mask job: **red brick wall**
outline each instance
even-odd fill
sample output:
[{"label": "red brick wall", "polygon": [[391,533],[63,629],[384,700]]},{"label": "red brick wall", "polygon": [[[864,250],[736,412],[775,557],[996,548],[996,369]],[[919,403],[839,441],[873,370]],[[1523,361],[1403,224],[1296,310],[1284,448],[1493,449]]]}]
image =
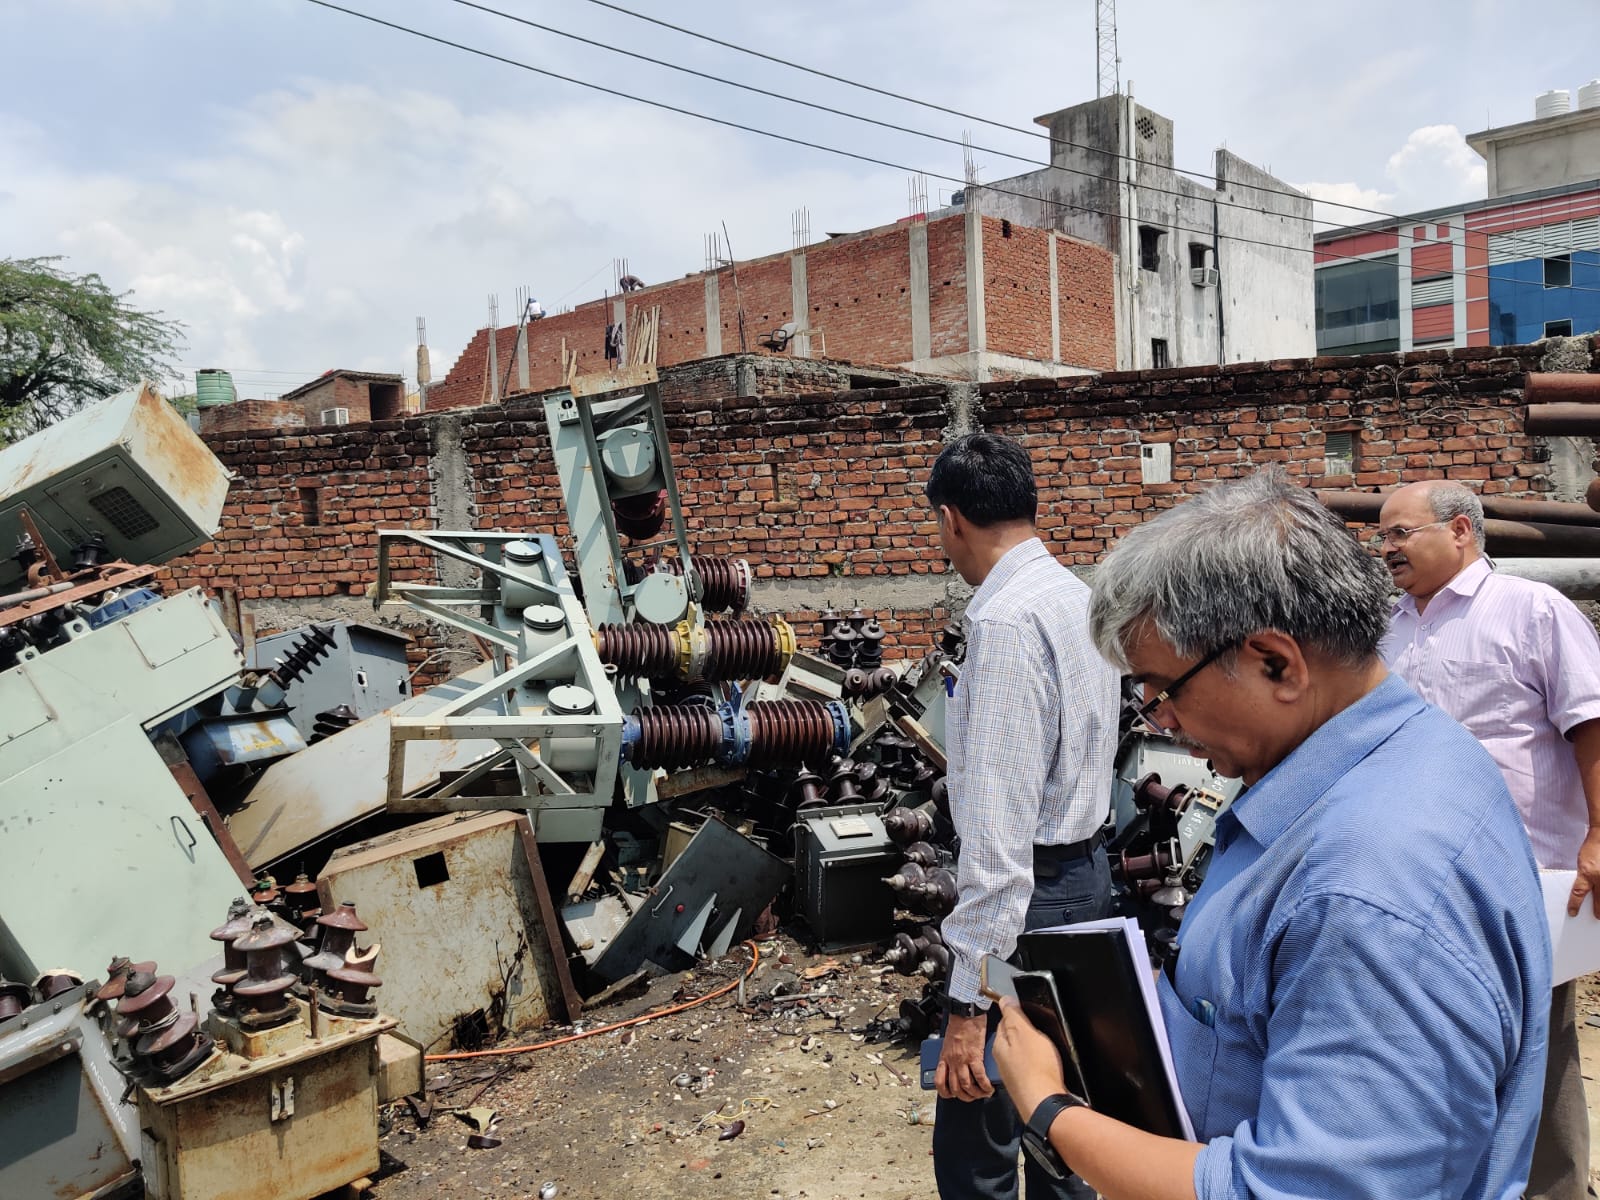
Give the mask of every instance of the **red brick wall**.
[{"label": "red brick wall", "polygon": [[[1523,432],[1523,381],[1544,350],[1539,346],[1476,348],[1120,373],[1058,381],[1035,380],[981,385],[974,417],[982,427],[1020,438],[1033,455],[1041,486],[1041,528],[1066,562],[1091,564],[1120,531],[1209,483],[1276,461],[1308,485],[1373,488],[1444,475],[1501,495],[1540,496],[1554,487],[1538,443]],[[759,394],[798,378],[838,379],[845,373],[824,364],[756,356],[707,360],[668,372],[664,401],[678,475],[697,551],[748,557],[760,581],[872,581],[946,576],[935,527],[925,514],[921,490],[960,396],[946,383],[736,397],[730,384],[743,371]],[[432,421],[427,417],[322,431],[208,435],[212,448],[236,474],[221,532],[209,546],[170,567],[171,582],[234,588],[241,600],[359,595],[375,575],[375,528],[433,525]],[[460,427],[480,529],[563,531],[541,404],[521,401],[464,415]],[[918,653],[948,617],[942,608],[911,605],[891,612],[904,653]],[[1323,476],[1327,430],[1357,430],[1354,478]],[[1146,440],[1173,444],[1172,483],[1143,485],[1138,447]],[[816,612],[790,613],[814,645]],[[308,492],[313,495],[319,524],[307,525]],[[400,562],[401,572],[422,573],[426,563]]]},{"label": "red brick wall", "polygon": [[752,353],[759,349],[761,339],[792,319],[792,280],[789,254],[785,254],[742,264],[738,268],[738,284],[736,288],[733,270],[724,270],[718,273],[719,302],[722,320],[722,349],[729,354],[740,350],[738,315],[742,306],[745,319],[746,346]]},{"label": "red brick wall", "polygon": [[1115,277],[1114,257],[1102,247],[1059,235],[1056,241],[1060,337],[1060,362],[1107,371],[1114,370],[1116,365],[1116,340],[1114,295]]},{"label": "red brick wall", "polygon": [[[241,599],[362,595],[376,573],[376,529],[396,527],[428,527],[435,524],[429,470],[431,440],[426,421],[413,419],[309,432],[220,433],[206,436],[210,448],[235,475],[215,538],[195,553],[170,565],[169,574],[183,585],[233,589]],[[418,563],[402,559],[396,566],[414,574]]]},{"label": "red brick wall", "polygon": [[[1261,464],[1278,463],[1307,486],[1379,488],[1427,478],[1451,477],[1488,494],[1537,497],[1554,486],[1522,425],[1523,373],[1536,369],[1542,347],[1477,348],[1114,373],[1083,380],[1038,380],[980,385],[984,428],[1018,438],[1030,449],[1040,484],[1041,527],[1063,561],[1091,565],[1123,530],[1215,481],[1245,475]],[[1355,476],[1325,476],[1325,430],[1357,427]],[[1141,483],[1140,442],[1172,442],[1172,482],[1148,485]],[[1405,368],[1397,389],[1396,367]]]},{"label": "red brick wall", "polygon": [[989,351],[1042,360],[1051,360],[1050,232],[990,217],[982,217],[986,342]]},{"label": "red brick wall", "polygon": [[931,354],[935,357],[968,353],[969,347],[965,253],[965,218],[959,216],[928,223],[928,230]]},{"label": "red brick wall", "polygon": [[807,247],[806,258],[810,326],[820,330],[823,336],[811,340],[811,353],[859,363],[890,364],[912,360],[909,230],[903,227],[880,232],[833,239]]},{"label": "red brick wall", "polygon": [[249,430],[296,428],[305,426],[304,410],[297,402],[250,399],[199,410],[201,435],[233,433]]}]

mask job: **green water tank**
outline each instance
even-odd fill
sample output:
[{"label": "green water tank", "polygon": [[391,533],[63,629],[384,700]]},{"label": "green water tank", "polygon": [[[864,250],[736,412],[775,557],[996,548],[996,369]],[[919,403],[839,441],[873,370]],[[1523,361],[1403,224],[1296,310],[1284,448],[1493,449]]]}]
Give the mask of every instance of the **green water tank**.
[{"label": "green water tank", "polygon": [[199,408],[204,409],[232,403],[238,398],[230,372],[225,370],[212,368],[196,370],[196,403]]}]

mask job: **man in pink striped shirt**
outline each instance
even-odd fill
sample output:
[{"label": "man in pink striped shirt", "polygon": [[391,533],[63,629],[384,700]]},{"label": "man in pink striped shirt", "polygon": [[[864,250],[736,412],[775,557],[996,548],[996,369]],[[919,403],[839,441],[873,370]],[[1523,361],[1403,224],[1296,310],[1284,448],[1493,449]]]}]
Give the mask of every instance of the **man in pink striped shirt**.
[{"label": "man in pink striped shirt", "polygon": [[[1451,714],[1478,738],[1497,762],[1523,818],[1540,867],[1577,870],[1568,910],[1575,915],[1592,892],[1595,915],[1600,919],[1600,643],[1593,626],[1570,601],[1545,584],[1497,574],[1484,555],[1483,509],[1477,496],[1461,484],[1432,481],[1409,485],[1389,494],[1380,512],[1376,544],[1397,586],[1403,590],[1381,650],[1388,665],[1424,699]],[[1588,1192],[1589,1135],[1575,1020],[1575,980],[1554,988],[1543,1108],[1526,1197],[1577,1200]]]}]

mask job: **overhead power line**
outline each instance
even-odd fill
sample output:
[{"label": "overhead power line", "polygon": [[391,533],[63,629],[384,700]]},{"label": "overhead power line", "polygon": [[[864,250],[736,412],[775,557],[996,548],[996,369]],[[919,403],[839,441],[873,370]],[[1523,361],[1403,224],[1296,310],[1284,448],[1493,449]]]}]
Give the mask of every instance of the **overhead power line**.
[{"label": "overhead power line", "polygon": [[[457,5],[614,54],[725,86],[884,129],[1037,167],[1051,168],[1076,176],[1101,182],[1121,184],[1127,182],[1117,176],[1103,174],[1076,167],[1058,165],[1047,159],[1033,158],[884,120],[738,81],[557,28],[474,0],[449,0]],[[1403,222],[1406,218],[1364,207],[1317,200],[1300,191],[1229,181],[1232,186],[1326,204],[1344,211],[1367,213]],[[1139,190],[1188,200],[1197,199],[1191,193],[1149,182],[1128,182]],[[1211,201],[1221,207],[1271,215],[1287,216],[1252,204],[1229,200],[1216,196]],[[1062,145],[1084,150],[1110,159],[1143,162],[1135,156],[1059,140]],[[690,32],[679,27],[599,0],[590,1],[680,32]],[[1510,234],[1505,236],[1516,245],[1545,250],[1543,243],[1521,240]],[[1354,231],[1361,227],[1341,222],[1319,222],[1331,229]],[[764,59],[770,56],[712,38],[707,39],[719,45],[729,46]],[[1432,242],[1427,238],[1420,239],[1396,229],[1396,236],[1414,244]],[[822,72],[826,77],[878,92],[882,90]],[[1216,183],[1208,177],[1172,167],[1161,167],[1177,175],[1191,175]],[[923,103],[906,97],[897,97],[915,105]],[[1115,21],[1113,3],[1110,21]],[[792,66],[786,60],[774,60]]]},{"label": "overhead power line", "polygon": [[[913,173],[957,184],[965,184],[964,179],[825,144],[707,114],[557,72],[340,5],[329,0],[305,0],[311,4],[446,47],[600,93],[754,135],[906,173]],[[1303,247],[1175,224],[1165,227],[1202,237],[1283,250],[1317,253],[1316,246]],[[1083,205],[1053,200],[990,185],[980,185],[984,191],[1018,198],[1052,207],[1123,220],[1123,215]],[[1439,274],[1488,277],[1487,272],[1453,271]],[[1258,210],[1267,215],[1292,220],[1288,215]],[[1572,291],[1600,291],[1573,287]]]},{"label": "overhead power line", "polygon": [[[626,7],[611,0],[586,0],[590,4],[714,45],[866,92],[990,127],[1042,140],[1052,140],[1052,134],[1035,129],[994,120],[825,71],[679,25]],[[1365,206],[1324,200],[1318,202],[1349,212],[1358,212],[1397,222],[1409,221],[1409,217]],[[1231,186],[1261,193],[1296,198],[1314,198],[1297,189],[1273,187],[1269,185],[1230,181]],[[1053,139],[1058,144],[1120,160],[1141,162],[1136,154],[1126,154],[1060,139]],[[1168,168],[1176,174],[1215,183],[1214,173],[1172,166]],[[1357,227],[1346,223],[1329,222],[1329,227],[1337,229],[1352,229]]]}]

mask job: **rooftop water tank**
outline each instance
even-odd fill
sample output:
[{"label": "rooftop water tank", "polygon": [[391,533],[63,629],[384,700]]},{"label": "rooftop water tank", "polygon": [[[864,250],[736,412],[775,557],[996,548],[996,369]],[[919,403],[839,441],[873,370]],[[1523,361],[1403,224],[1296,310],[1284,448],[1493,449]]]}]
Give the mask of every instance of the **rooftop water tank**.
[{"label": "rooftop water tank", "polygon": [[203,409],[232,403],[238,398],[231,375],[228,371],[220,369],[201,369],[196,371],[196,398],[197,406]]},{"label": "rooftop water tank", "polygon": [[1571,109],[1571,92],[1565,89],[1555,89],[1544,93],[1536,97],[1535,104],[1536,114],[1535,118],[1540,120],[1568,113]]},{"label": "rooftop water tank", "polygon": [[1584,85],[1578,90],[1577,107],[1581,110],[1600,108],[1600,79],[1595,79]]}]

